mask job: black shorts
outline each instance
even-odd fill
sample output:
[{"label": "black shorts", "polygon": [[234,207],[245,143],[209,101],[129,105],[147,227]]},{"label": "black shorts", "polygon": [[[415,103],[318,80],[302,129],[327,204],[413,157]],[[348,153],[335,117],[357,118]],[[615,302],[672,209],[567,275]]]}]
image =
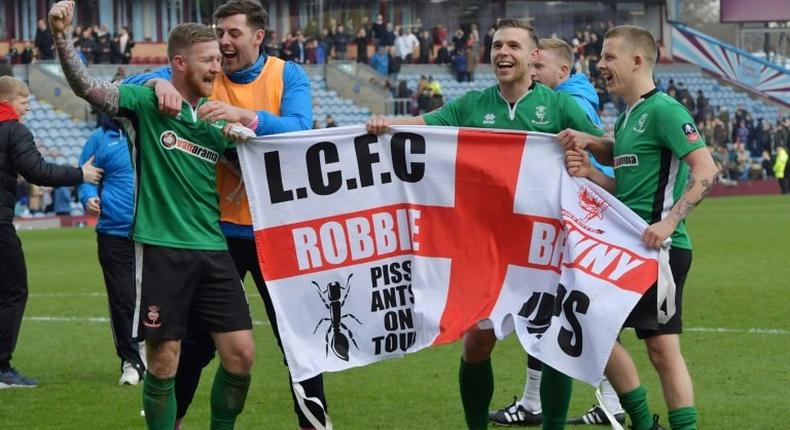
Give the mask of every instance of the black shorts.
[{"label": "black shorts", "polygon": [[135,243],[136,320],[133,326],[140,338],[163,339],[180,339],[186,336],[190,321],[203,327],[210,332],[227,332],[251,329],[252,325],[249,307],[243,287],[233,262],[227,251],[207,251],[171,248]]},{"label": "black shorts", "polygon": [[[639,339],[665,334],[682,334],[682,298],[685,281],[691,265],[692,257],[691,249],[671,248],[669,252],[669,261],[676,287],[675,302],[676,311],[672,318],[664,324],[658,324],[657,307],[657,283],[651,286],[636,305],[624,323],[624,327],[630,327],[634,328]],[[662,307],[666,306],[665,302]]]}]

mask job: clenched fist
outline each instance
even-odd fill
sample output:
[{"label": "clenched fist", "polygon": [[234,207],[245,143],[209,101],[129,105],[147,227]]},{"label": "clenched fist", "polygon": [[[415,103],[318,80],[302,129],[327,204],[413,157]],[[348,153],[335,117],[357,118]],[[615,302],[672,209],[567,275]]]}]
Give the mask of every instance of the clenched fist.
[{"label": "clenched fist", "polygon": [[58,35],[64,33],[66,29],[71,23],[73,17],[74,7],[74,1],[60,1],[54,4],[50,10],[48,18],[50,27],[53,35]]}]

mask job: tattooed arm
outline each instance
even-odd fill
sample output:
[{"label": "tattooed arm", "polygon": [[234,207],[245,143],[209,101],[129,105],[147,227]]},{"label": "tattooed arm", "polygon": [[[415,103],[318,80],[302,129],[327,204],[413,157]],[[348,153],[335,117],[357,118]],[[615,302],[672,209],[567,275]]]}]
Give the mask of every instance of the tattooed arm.
[{"label": "tattooed arm", "polygon": [[87,69],[78,55],[66,28],[71,23],[74,6],[74,1],[61,1],[53,5],[49,13],[49,21],[62,70],[69,85],[76,95],[84,99],[104,113],[112,117],[117,115],[119,108],[119,89],[117,85],[107,81],[103,81],[93,78],[88,74]]},{"label": "tattooed arm", "polygon": [[642,238],[643,242],[653,248],[659,248],[662,242],[673,233],[679,223],[689,215],[693,209],[697,207],[709,193],[718,176],[718,171],[710,153],[707,148],[699,148],[686,155],[683,160],[690,165],[690,174],[686,188],[684,192],[665,218],[658,222],[649,226],[644,232]]}]

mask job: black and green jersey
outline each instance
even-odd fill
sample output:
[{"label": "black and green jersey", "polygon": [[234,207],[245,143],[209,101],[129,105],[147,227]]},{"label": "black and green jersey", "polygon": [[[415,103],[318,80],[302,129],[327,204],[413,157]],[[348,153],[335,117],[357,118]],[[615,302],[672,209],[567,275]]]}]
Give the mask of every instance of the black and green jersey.
[{"label": "black and green jersey", "polygon": [[570,94],[555,92],[546,86],[533,81],[532,85],[527,93],[512,106],[503,98],[496,85],[481,91],[471,91],[449,103],[440,109],[422,116],[427,124],[462,127],[510,129],[551,133],[557,133],[567,128],[578,130],[599,136],[604,134],[603,130],[595,126]]},{"label": "black and green jersey", "polygon": [[225,150],[231,145],[220,129],[197,118],[196,110],[206,99],[201,100],[194,109],[187,102],[183,103],[181,112],[175,119],[159,112],[156,96],[151,88],[134,85],[120,85],[119,115],[129,134],[136,174],[136,195],[133,240],[141,243],[167,247],[200,250],[227,250],[227,245],[220,229],[220,216],[216,186],[216,164]]},{"label": "black and green jersey", "polygon": [[[692,117],[686,108],[670,96],[654,89],[643,97],[619,117],[615,125],[614,164],[616,185],[615,196],[650,224],[657,222],[664,218],[685,190],[690,167],[681,159],[689,153],[705,146],[701,133],[697,130]],[[686,229],[685,222],[681,221],[672,236],[673,247],[691,249],[691,242]]]}]

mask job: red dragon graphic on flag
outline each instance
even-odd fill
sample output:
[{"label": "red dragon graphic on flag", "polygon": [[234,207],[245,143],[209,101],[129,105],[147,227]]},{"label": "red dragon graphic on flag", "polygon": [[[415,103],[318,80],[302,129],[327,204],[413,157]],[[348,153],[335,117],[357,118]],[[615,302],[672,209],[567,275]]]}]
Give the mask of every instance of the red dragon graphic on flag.
[{"label": "red dragon graphic on flag", "polygon": [[587,214],[584,220],[585,222],[595,218],[603,219],[603,212],[610,206],[606,202],[595,196],[596,195],[586,187],[582,187],[578,194],[580,206]]}]

